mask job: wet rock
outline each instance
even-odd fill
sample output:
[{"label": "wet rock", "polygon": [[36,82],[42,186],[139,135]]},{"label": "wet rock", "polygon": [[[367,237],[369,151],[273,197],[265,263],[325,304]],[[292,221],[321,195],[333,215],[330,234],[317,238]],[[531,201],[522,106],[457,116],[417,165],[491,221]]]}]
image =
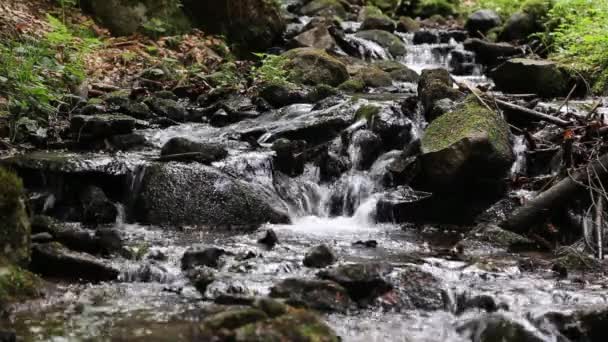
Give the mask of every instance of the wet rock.
[{"label": "wet rock", "polygon": [[398,148],[402,148],[408,144],[411,140],[411,121],[405,117],[399,109],[392,107],[383,107],[379,112],[368,120],[368,124],[372,131],[382,139],[384,149]]},{"label": "wet rock", "polygon": [[361,26],[361,30],[372,30],[376,29],[391,32],[395,31],[396,25],[394,21],[380,10],[376,7],[372,6],[365,6],[359,14],[359,18],[362,22]]},{"label": "wet rock", "polygon": [[300,341],[337,342],[340,340],[329,326],[324,323],[320,318],[311,312],[298,310],[278,317],[273,319],[250,324],[242,327],[236,330],[235,341],[242,342],[246,341],[250,342],[277,341]]},{"label": "wet rock", "polygon": [[330,269],[323,270],[317,273],[318,277],[325,280],[331,280],[343,286],[348,292],[351,298],[356,301],[369,301],[393,289],[393,285],[387,280],[386,276],[392,271],[391,265],[379,263],[359,263],[357,264],[346,264],[337,266]]},{"label": "wet rock", "polygon": [[115,222],[118,215],[118,211],[114,203],[109,200],[101,188],[94,186],[87,186],[82,191],[79,197],[82,210],[82,218],[84,223],[91,224],[102,224]]},{"label": "wet rock", "polygon": [[135,127],[136,123],[135,119],[129,116],[117,114],[100,114],[87,116],[79,115],[73,116],[70,121],[70,128],[74,137],[79,140],[90,139],[97,139],[109,137],[114,135],[127,134],[131,133]]},{"label": "wet rock", "polygon": [[97,282],[98,281],[107,281],[116,280],[120,272],[111,266],[106,262],[102,260],[85,253],[80,253],[68,250],[59,243],[47,243],[45,244],[37,244],[32,246],[32,261],[30,266],[34,272],[38,273],[45,276]]},{"label": "wet rock", "polygon": [[158,98],[156,97],[150,97],[144,102],[156,115],[170,119],[179,122],[185,122],[187,119],[189,114],[186,108],[176,101],[175,100]]},{"label": "wet rock", "polygon": [[45,140],[47,137],[47,129],[40,127],[37,121],[27,117],[23,116],[17,120],[14,124],[13,133],[14,134],[13,139],[17,142],[29,142],[37,145],[44,144]]},{"label": "wet rock", "polygon": [[[199,164],[182,164],[178,165],[170,164],[153,164],[146,167],[139,192],[135,194],[134,217],[142,222],[157,224],[181,225],[186,224],[209,226],[215,229],[236,228],[253,230],[263,223],[286,223],[290,220],[281,210],[278,204],[272,204],[250,185],[227,175],[217,169]],[[190,196],[183,196],[186,192]]]},{"label": "wet rock", "polygon": [[470,189],[468,186],[479,186],[480,195],[483,191],[490,191],[488,185],[500,183],[505,174],[509,171],[513,158],[509,136],[510,132],[507,124],[501,116],[489,110],[482,105],[474,97],[469,96],[453,111],[445,114],[436,119],[428,126],[422,139],[422,154],[418,159],[421,169],[416,182],[420,185],[420,190],[439,191],[445,192],[455,189],[455,183],[465,187],[458,189]]},{"label": "wet rock", "polygon": [[373,88],[383,87],[387,87],[392,85],[392,79],[390,75],[386,72],[378,68],[372,67],[363,67],[357,72],[356,77],[362,80],[365,86]]},{"label": "wet rock", "polygon": [[426,69],[422,71],[418,84],[418,96],[422,104],[426,118],[429,122],[437,118],[431,116],[433,107],[438,100],[445,99],[455,100],[461,97],[461,93],[452,87],[453,83],[448,71],[445,69]]},{"label": "wet rock", "polygon": [[292,278],[288,278],[274,285],[270,290],[270,296],[274,298],[284,298],[289,305],[304,307],[322,311],[339,312],[346,312],[353,304],[345,288],[332,281],[316,280],[309,280]]},{"label": "wet rock", "polygon": [[449,30],[445,31],[440,31],[439,34],[440,38],[440,42],[445,44],[449,43],[453,40],[456,42],[464,42],[468,37],[468,35],[466,31],[460,30]]},{"label": "wet rock", "polygon": [[478,62],[485,65],[493,66],[498,64],[505,59],[512,56],[523,53],[521,49],[508,43],[493,43],[477,38],[472,39],[467,39],[463,44],[464,48],[475,53]]},{"label": "wet rock", "polygon": [[226,251],[220,248],[215,247],[199,246],[195,246],[187,249],[182,257],[181,262],[182,270],[186,270],[194,268],[201,266],[205,266],[213,268],[218,268],[220,265],[220,258],[227,253]]},{"label": "wet rock", "polygon": [[533,320],[537,325],[543,327],[548,322],[554,326],[563,336],[564,340],[568,339],[572,341],[582,341],[599,342],[605,340],[605,328],[608,323],[608,313],[603,306],[592,305],[573,310],[563,311],[550,311]]},{"label": "wet rock", "polygon": [[333,96],[338,95],[338,90],[331,86],[323,84],[315,86],[306,94],[305,98],[307,102],[313,103],[317,103],[322,101],[328,98]]},{"label": "wet rock", "polygon": [[304,266],[314,268],[323,268],[332,264],[337,261],[337,257],[334,252],[329,246],[323,244],[318,246],[314,247],[307,252],[304,258],[303,262]]},{"label": "wet rock", "polygon": [[321,182],[329,182],[339,178],[341,174],[348,170],[350,166],[346,158],[339,156],[332,152],[323,152],[319,158],[316,163],[319,167],[320,177]]},{"label": "wet rock", "polygon": [[[122,250],[122,239],[116,229],[110,228],[102,228],[94,231],[80,228],[76,225],[70,224],[62,224],[48,217],[51,223],[46,228],[51,237],[51,241],[56,241],[73,250],[94,254],[101,254],[108,255],[112,253]],[[40,217],[35,219],[40,222]]]},{"label": "wet rock", "polygon": [[204,267],[198,267],[191,269],[187,270],[186,276],[190,281],[195,288],[204,296],[209,285],[216,280],[215,273],[212,269],[202,266]]},{"label": "wet rock", "polygon": [[494,298],[488,295],[483,295],[471,296],[464,294],[457,298],[457,305],[456,314],[461,314],[469,310],[482,310],[490,313],[498,311],[499,307],[495,301]]},{"label": "wet rock", "polygon": [[376,43],[385,49],[394,57],[402,56],[407,53],[407,48],[404,42],[397,36],[389,32],[381,30],[366,30],[364,31],[360,31],[355,34],[356,37],[372,41]]},{"label": "wet rock", "polygon": [[360,79],[356,78],[352,78],[342,83],[338,86],[338,89],[348,93],[352,93],[363,92],[365,89],[365,83]]},{"label": "wet rock", "polygon": [[373,63],[374,66],[390,74],[391,78],[396,81],[407,82],[411,82],[413,83],[418,81],[419,77],[417,72],[409,68],[403,64],[396,61],[386,60],[378,61]]},{"label": "wet rock", "polygon": [[223,147],[216,144],[199,142],[195,142],[182,137],[175,137],[177,138],[172,138],[164,144],[161,150],[161,157],[163,160],[182,161],[194,161],[206,164],[211,164],[211,163],[225,158],[228,154],[227,150]]},{"label": "wet rock", "polygon": [[495,11],[486,9],[481,9],[483,10],[478,10],[469,15],[465,24],[465,27],[469,33],[473,36],[481,36],[485,35],[488,31],[494,28],[502,25],[502,21],[499,15]]},{"label": "wet rock", "polygon": [[488,314],[482,317],[476,318],[464,323],[457,328],[461,335],[470,339],[474,342],[492,342],[496,341],[511,342],[541,342],[546,340],[543,337],[538,335],[537,331],[529,324],[523,324],[500,314],[495,313],[493,314]]},{"label": "wet rock", "polygon": [[324,50],[329,51],[334,50],[337,46],[336,40],[334,38],[331,34],[326,24],[320,24],[313,27],[308,30],[301,33],[293,38],[293,42],[296,46],[301,47],[311,48]]},{"label": "wet rock", "polygon": [[433,206],[428,200],[432,195],[426,192],[416,191],[407,186],[400,186],[393,190],[385,193],[376,204],[376,220],[379,222],[415,222],[422,217],[426,219],[428,208]]},{"label": "wet rock", "polygon": [[44,243],[51,242],[55,239],[53,237],[50,233],[44,232],[43,233],[33,234],[31,237],[31,242],[34,243]]},{"label": "wet rock", "polygon": [[344,64],[340,61],[321,50],[309,48],[298,48],[287,52],[283,55],[289,59],[287,68],[289,72],[288,78],[294,82],[310,85],[326,84],[332,86],[337,86],[349,78],[348,73]]},{"label": "wet rock", "polygon": [[205,32],[225,35],[231,43],[235,43],[236,52],[248,57],[251,51],[264,51],[280,41],[281,36],[285,29],[285,21],[282,14],[279,3],[265,0],[238,0],[210,1],[186,0],[181,2],[185,12],[195,24],[200,25]]},{"label": "wet rock", "polygon": [[12,263],[20,265],[25,265],[29,262],[30,246],[30,233],[31,229],[29,220],[24,201],[24,191],[22,181],[15,174],[0,167],[0,222],[2,222],[0,230],[0,258]]},{"label": "wet rock", "polygon": [[475,54],[469,51],[461,50],[452,50],[450,53],[450,60],[449,64],[451,73],[455,75],[470,75],[474,72],[476,67],[475,62]]},{"label": "wet rock", "polygon": [[107,139],[107,143],[112,150],[116,150],[125,151],[133,149],[140,147],[146,146],[147,142],[146,138],[139,134],[126,134],[122,135],[116,135],[111,137]]},{"label": "wet rock", "polygon": [[396,30],[400,32],[415,32],[419,30],[420,28],[420,24],[414,19],[410,17],[407,17],[403,16],[398,19]]},{"label": "wet rock", "polygon": [[385,303],[391,306],[401,309],[410,310],[415,309],[431,311],[432,310],[444,310],[447,306],[449,302],[447,294],[439,279],[430,273],[422,270],[415,266],[407,266],[399,275],[393,291],[396,299],[396,303]]},{"label": "wet rock", "polygon": [[420,30],[415,32],[413,39],[413,43],[416,44],[434,44],[439,43],[439,36],[437,32],[436,31],[424,30]]},{"label": "wet rock", "polygon": [[[148,120],[157,116],[154,113],[145,103],[127,99],[126,103],[120,103],[119,110],[124,113],[137,119],[144,120]],[[106,102],[110,102],[109,98]]]},{"label": "wet rock", "polygon": [[544,60],[535,60],[523,58],[515,58],[507,61],[493,71],[491,76],[495,83],[497,89],[507,92],[514,93],[534,93],[546,98],[562,96],[566,96],[571,88],[571,82],[566,72],[555,62]]},{"label": "wet rock", "polygon": [[355,246],[367,248],[375,248],[378,246],[378,242],[375,240],[370,240],[362,241],[360,240],[353,243],[353,246]]},{"label": "wet rock", "polygon": [[[467,250],[472,250],[479,247],[488,246],[495,248],[502,248],[511,251],[515,251],[534,248],[535,242],[523,236],[503,229],[495,225],[489,224],[480,224],[469,232],[467,234],[464,240],[458,244],[462,246]],[[480,242],[482,246],[478,246]]]},{"label": "wet rock", "polygon": [[295,103],[301,103],[306,102],[304,98],[304,94],[291,86],[287,85],[279,84],[270,84],[263,87],[260,91],[260,96],[274,107],[277,108],[288,106]]},{"label": "wet rock", "polygon": [[278,139],[272,144],[272,149],[276,154],[273,159],[273,164],[274,168],[292,177],[303,173],[305,160],[303,153],[307,145],[305,141],[300,140],[296,141],[292,141],[285,139]]},{"label": "wet rock", "polygon": [[381,153],[382,146],[382,142],[380,138],[370,130],[357,130],[352,137],[352,148],[354,149],[355,157],[353,161],[355,168],[359,170],[365,170],[369,168]]},{"label": "wet rock", "polygon": [[267,229],[263,237],[258,240],[258,244],[259,243],[265,246],[269,249],[271,249],[279,242],[278,238],[276,234],[273,229]]},{"label": "wet rock", "polygon": [[346,18],[347,14],[346,10],[342,2],[338,0],[313,0],[309,2],[299,10],[300,14],[313,17],[315,16],[332,17]]}]

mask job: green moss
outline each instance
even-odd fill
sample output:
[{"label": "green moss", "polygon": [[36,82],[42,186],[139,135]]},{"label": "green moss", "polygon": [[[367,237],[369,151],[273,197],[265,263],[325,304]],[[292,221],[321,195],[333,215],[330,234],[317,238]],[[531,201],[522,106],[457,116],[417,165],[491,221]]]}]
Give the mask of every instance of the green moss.
[{"label": "green moss", "polygon": [[368,121],[369,121],[373,118],[380,112],[381,108],[377,106],[373,105],[363,105],[357,110],[355,114],[355,118],[358,120],[364,119]]},{"label": "green moss", "polygon": [[0,306],[39,296],[41,280],[38,277],[31,273],[16,266],[9,265],[4,267],[0,260]]},{"label": "green moss", "polygon": [[229,310],[218,313],[205,319],[202,323],[201,329],[214,332],[222,329],[233,329],[268,318],[265,312],[258,309],[250,308],[245,308],[247,309]]},{"label": "green moss", "polygon": [[352,78],[348,80],[339,85],[338,88],[339,89],[346,92],[353,92],[351,93],[363,91],[365,88],[365,83],[360,79],[356,78]]},{"label": "green moss", "polygon": [[15,174],[0,167],[0,256],[5,258],[12,262],[20,264],[25,264],[29,261],[30,241],[30,225],[23,201],[23,187],[22,182]]},{"label": "green moss", "polygon": [[345,65],[341,61],[322,50],[310,48],[297,48],[286,52],[282,55],[289,60],[284,67],[289,71],[287,77],[289,80],[295,83],[311,85],[325,84],[336,86],[347,80],[349,76]]},{"label": "green moss", "polygon": [[508,136],[509,132],[507,124],[495,113],[486,108],[471,94],[456,110],[447,113],[434,120],[428,127],[422,140],[422,147],[424,152],[435,152],[446,148],[455,143],[476,133],[488,133],[490,142],[498,153],[505,155],[510,155],[510,149]]},{"label": "green moss", "polygon": [[599,270],[601,266],[599,262],[588,254],[569,249],[561,254],[563,255],[554,260],[554,264],[560,267],[568,270],[585,271]]},{"label": "green moss", "polygon": [[395,12],[397,8],[400,4],[400,0],[369,0],[366,2],[370,5],[378,8],[384,12],[391,14]]},{"label": "green moss", "polygon": [[457,14],[457,5],[452,2],[448,0],[421,0],[415,9],[414,13],[416,16],[420,16],[426,18],[430,17],[434,15],[449,16]]}]

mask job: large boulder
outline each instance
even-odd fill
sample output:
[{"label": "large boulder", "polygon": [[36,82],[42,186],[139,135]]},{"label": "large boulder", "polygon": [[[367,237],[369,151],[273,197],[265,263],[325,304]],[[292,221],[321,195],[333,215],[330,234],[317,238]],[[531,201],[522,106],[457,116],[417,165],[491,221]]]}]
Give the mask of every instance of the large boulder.
[{"label": "large boulder", "polygon": [[534,93],[546,98],[562,96],[566,96],[571,88],[572,84],[569,76],[562,67],[555,62],[544,60],[538,60],[523,58],[515,58],[509,60],[494,70],[491,75],[496,85],[497,89],[511,93]]},{"label": "large boulder", "polygon": [[513,155],[510,143],[508,125],[500,115],[481,105],[475,97],[469,96],[454,110],[443,115],[434,120],[427,128],[421,142],[422,155],[418,157],[421,169],[418,177],[422,190],[444,192],[456,189],[462,190],[466,189],[471,190],[470,185],[500,182],[508,171],[513,161]]},{"label": "large boulder", "polygon": [[293,41],[297,46],[302,47],[306,47],[318,49],[323,50],[332,50],[336,48],[336,41],[329,31],[329,26],[323,23],[320,23],[294,37]]},{"label": "large boulder", "polygon": [[285,23],[281,15],[278,1],[258,0],[218,0],[212,1],[182,0],[184,11],[190,16],[193,23],[202,27],[207,32],[226,35],[230,42],[236,45],[237,51],[245,55],[252,51],[262,51],[273,46],[275,42],[279,41],[285,28]]},{"label": "large boulder", "polygon": [[359,38],[371,41],[379,45],[389,52],[393,57],[404,56],[407,52],[407,48],[404,42],[397,36],[389,32],[383,30],[379,30],[366,30],[357,32],[355,36]]},{"label": "large boulder", "polygon": [[483,9],[474,12],[468,16],[465,27],[469,33],[473,36],[477,36],[484,35],[490,30],[503,24],[499,15],[495,11],[487,9]]},{"label": "large boulder", "polygon": [[140,30],[146,25],[156,20],[163,24],[161,28],[167,33],[173,33],[188,29],[190,25],[188,20],[179,7],[179,2],[175,1],[141,0],[132,0],[128,1],[118,0],[99,1],[97,0],[82,0],[79,4],[90,13],[115,35],[130,35]]},{"label": "large boulder", "polygon": [[293,82],[311,85],[325,84],[333,86],[337,86],[348,79],[348,73],[346,67],[342,62],[326,53],[325,51],[311,48],[298,48],[286,52],[284,56],[289,60],[286,69],[290,71],[288,76]]},{"label": "large boulder", "polygon": [[136,219],[152,224],[173,225],[197,225],[215,227],[226,227],[255,228],[264,223],[284,223],[289,222],[288,217],[272,205],[251,186],[212,167],[196,164],[153,164],[146,167],[139,192],[136,196],[134,212]]},{"label": "large boulder", "polygon": [[22,181],[14,174],[0,167],[0,263],[4,260],[8,262],[24,265],[29,262],[30,250],[30,225],[23,198],[24,195]]}]

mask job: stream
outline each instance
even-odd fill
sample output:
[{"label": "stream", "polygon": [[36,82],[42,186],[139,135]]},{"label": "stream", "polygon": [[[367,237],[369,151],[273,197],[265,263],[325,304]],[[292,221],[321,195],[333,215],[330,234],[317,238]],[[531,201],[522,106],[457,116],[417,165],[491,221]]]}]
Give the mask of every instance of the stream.
[{"label": "stream", "polygon": [[[73,174],[104,174],[103,186],[118,201],[118,218],[112,227],[119,231],[124,243],[137,257],[114,256],[103,261],[120,271],[117,281],[89,283],[50,281],[45,298],[18,305],[10,320],[19,337],[26,341],[195,341],[195,326],[223,299],[268,295],[273,285],[286,278],[314,278],[318,270],[302,266],[302,260],[311,247],[324,244],[334,249],[339,264],[382,262],[391,266],[386,278],[392,280],[396,290],[380,297],[372,306],[351,308],[345,312],[326,313],[322,316],[344,341],[419,341],[430,342],[501,341],[482,336],[485,329],[499,318],[512,324],[521,341],[568,341],[552,318],[557,312],[565,317],[580,310],[606,307],[608,300],[603,279],[583,276],[557,279],[545,254],[538,252],[516,254],[480,243],[466,246],[467,259],[449,258],[453,245],[466,235],[458,226],[444,225],[381,223],[377,213],[378,202],[390,194],[390,178],[385,169],[401,151],[397,149],[383,153],[368,167],[357,167],[365,162],[366,145],[334,138],[329,143],[329,150],[346,155],[350,169],[330,180],[324,180],[319,166],[308,162],[300,175],[291,178],[274,171],[271,143],[282,137],[297,137],[306,126],[322,127],[327,121],[344,123],[346,131],[354,132],[366,122],[351,119],[362,105],[373,104],[389,111],[401,111],[400,101],[416,93],[416,83],[394,82],[393,86],[376,89],[371,93],[331,98],[316,104],[296,104],[272,110],[257,117],[218,128],[205,123],[186,123],[166,128],[149,128],[136,131],[145,137],[149,147],[138,151],[77,153],[36,152],[20,165],[34,175],[52,168],[57,177],[48,176],[32,190],[46,197],[44,209],[51,212],[55,201],[48,194],[63,186]],[[228,157],[209,166],[248,184],[274,208],[287,214],[291,224],[264,224],[256,230],[235,231],[219,229],[202,229],[189,224],[168,227],[142,224],[135,218],[132,203],[162,146],[173,137],[184,137],[194,141],[216,142],[228,147]],[[213,281],[203,295],[193,287],[181,268],[182,255],[192,245],[216,246],[230,253],[222,257]],[[411,34],[400,34],[408,49],[408,55],[395,59],[418,72],[428,68],[451,68],[450,50],[462,48],[462,44],[453,40],[442,44],[413,44]],[[411,130],[400,140],[407,145],[414,143],[423,133],[426,123],[418,109],[417,113],[401,115]],[[377,59],[391,59],[390,54],[378,45],[347,33],[347,39],[356,40],[367,55]],[[523,137],[515,137],[516,161],[512,168],[513,174],[526,172]],[[492,82],[482,74],[483,67],[477,64],[469,74],[454,76],[457,80],[476,84]],[[169,161],[166,166],[178,174],[210,167]],[[435,281],[427,285],[407,276],[412,268],[431,275]],[[270,230],[276,233],[279,242],[271,250],[257,241]],[[234,136],[253,135],[261,147],[253,151],[248,144]],[[415,292],[406,295],[416,303],[407,305],[399,298],[400,288]],[[527,195],[517,191],[509,195],[515,200]],[[356,30],[358,24],[346,22],[344,28]],[[223,184],[213,185],[221,191]]]}]

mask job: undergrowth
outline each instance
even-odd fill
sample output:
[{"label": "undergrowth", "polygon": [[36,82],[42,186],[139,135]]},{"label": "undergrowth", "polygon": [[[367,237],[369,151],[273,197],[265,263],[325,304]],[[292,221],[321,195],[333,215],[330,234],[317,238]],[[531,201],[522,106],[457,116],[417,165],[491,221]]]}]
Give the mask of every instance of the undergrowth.
[{"label": "undergrowth", "polygon": [[16,118],[25,115],[43,122],[48,122],[49,118],[57,112],[56,108],[61,102],[62,94],[69,93],[70,88],[79,85],[86,77],[84,61],[84,56],[100,44],[99,39],[77,36],[59,19],[47,14],[47,20],[51,28],[49,32],[41,39],[26,36],[14,37],[0,42],[0,95],[8,99],[8,107],[12,115]]},{"label": "undergrowth", "polygon": [[260,65],[252,68],[252,75],[255,82],[259,84],[268,84],[291,85],[291,84],[288,80],[288,73],[287,66],[288,60],[286,57],[279,55],[274,55],[259,53],[254,54],[261,60]]}]

